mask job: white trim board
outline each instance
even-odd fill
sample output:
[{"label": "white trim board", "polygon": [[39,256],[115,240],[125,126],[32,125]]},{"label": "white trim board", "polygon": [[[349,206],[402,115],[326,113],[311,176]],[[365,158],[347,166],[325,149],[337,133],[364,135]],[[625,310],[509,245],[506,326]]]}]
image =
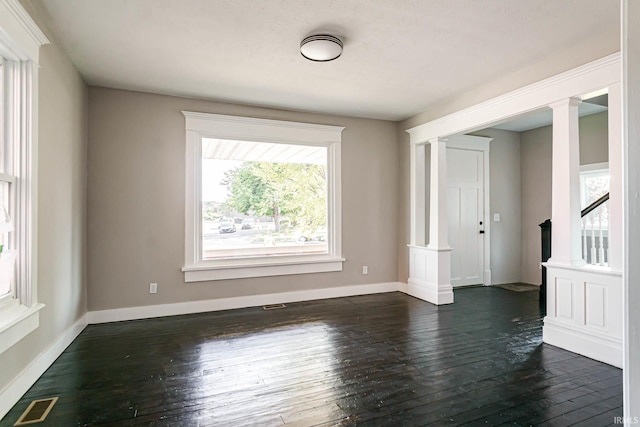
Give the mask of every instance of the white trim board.
[{"label": "white trim board", "polygon": [[86,327],[88,323],[88,317],[86,313],[65,331],[45,350],[41,353],[0,392],[0,419],[2,419],[53,363]]},{"label": "white trim board", "polygon": [[88,324],[94,324],[170,316],[261,306],[272,304],[287,303],[372,294],[399,291],[401,284],[397,282],[381,283],[338,287],[257,295],[195,301],[176,303],[92,311],[88,312]]},{"label": "white trim board", "polygon": [[543,334],[543,342],[590,358],[599,361],[621,368],[623,364],[622,341],[617,339],[606,337],[601,335],[591,334],[584,330],[563,323],[547,317],[544,321]]},{"label": "white trim board", "polygon": [[424,143],[434,138],[461,133],[466,133],[485,128],[529,112],[544,108],[556,101],[578,95],[584,95],[619,82],[621,78],[621,53],[617,52],[600,59],[529,85],[459,111],[419,125],[406,130],[410,134],[411,144],[417,144]]}]

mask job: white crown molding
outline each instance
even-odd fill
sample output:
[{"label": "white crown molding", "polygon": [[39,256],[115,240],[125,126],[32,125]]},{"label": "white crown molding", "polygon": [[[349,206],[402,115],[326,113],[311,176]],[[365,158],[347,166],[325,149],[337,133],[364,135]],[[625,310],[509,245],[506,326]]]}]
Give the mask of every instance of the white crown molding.
[{"label": "white crown molding", "polygon": [[11,40],[6,40],[5,36],[0,41],[4,41],[14,54],[18,56],[20,60],[31,60],[38,64],[39,58],[39,50],[40,46],[51,43],[28,13],[22,6],[18,0],[0,0],[0,28],[2,28]]},{"label": "white crown molding", "polygon": [[28,13],[22,6],[18,0],[0,0],[6,4],[7,8],[22,25],[27,31],[32,38],[34,42],[38,43],[40,46],[51,43]]},{"label": "white crown molding", "polygon": [[618,52],[565,72],[515,90],[503,95],[406,130],[410,135],[410,144],[425,144],[431,139],[485,128],[497,122],[545,107],[554,102],[581,94],[586,94],[609,86],[620,81],[621,75],[621,56]]}]

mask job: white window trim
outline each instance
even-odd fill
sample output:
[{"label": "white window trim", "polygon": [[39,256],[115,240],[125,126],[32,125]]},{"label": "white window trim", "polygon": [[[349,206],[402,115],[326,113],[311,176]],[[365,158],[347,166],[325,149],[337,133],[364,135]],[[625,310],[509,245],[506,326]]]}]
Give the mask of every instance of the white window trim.
[{"label": "white window trim", "polygon": [[[341,135],[344,127],[241,117],[183,111],[186,124],[185,264],[182,270],[185,275],[185,282],[209,281],[242,278],[312,273],[335,271],[342,271],[343,261],[341,247]],[[269,142],[285,144],[301,144],[327,147],[328,155],[327,163],[328,177],[328,254],[254,257],[219,260],[203,260],[201,246],[202,226],[201,213],[201,156],[202,138],[213,138],[246,141]]]},{"label": "white window trim", "polygon": [[3,93],[13,115],[4,117],[8,120],[4,137],[13,141],[19,152],[14,154],[17,179],[15,193],[16,214],[14,220],[14,238],[19,242],[16,275],[16,297],[11,303],[0,306],[0,355],[38,327],[39,323],[39,311],[45,306],[37,302],[37,227],[37,170],[38,124],[38,67],[40,46],[49,43],[45,36],[17,0],[0,0],[0,55],[14,63],[10,80]]}]

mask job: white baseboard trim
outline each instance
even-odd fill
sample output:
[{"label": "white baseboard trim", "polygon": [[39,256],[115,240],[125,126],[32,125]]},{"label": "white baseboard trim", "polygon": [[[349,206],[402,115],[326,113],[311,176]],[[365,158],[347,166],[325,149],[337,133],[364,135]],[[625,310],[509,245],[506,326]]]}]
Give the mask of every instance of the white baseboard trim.
[{"label": "white baseboard trim", "polygon": [[415,281],[410,278],[407,284],[403,284],[403,292],[414,297],[431,303],[437,305],[442,305],[454,303],[454,296],[453,289],[450,285],[441,289],[438,289],[423,282]]},{"label": "white baseboard trim", "polygon": [[399,282],[398,285],[398,291],[408,294],[409,286],[409,284],[407,283]]},{"label": "white baseboard trim", "polygon": [[2,419],[40,377],[84,329],[88,323],[88,318],[86,313],[58,337],[46,350],[41,353],[0,392],[0,419]]},{"label": "white baseboard trim", "polygon": [[382,283],[326,288],[309,290],[226,298],[156,305],[92,311],[88,313],[88,324],[93,324],[169,316],[261,306],[271,304],[287,303],[361,295],[381,293],[398,291],[401,284],[397,282]]},{"label": "white baseboard trim", "polygon": [[587,332],[581,331],[574,327],[569,327],[560,323],[556,322],[551,319],[545,318],[543,329],[543,342],[614,366],[622,369],[623,354],[622,351],[622,341],[614,338],[607,337],[603,337]]}]

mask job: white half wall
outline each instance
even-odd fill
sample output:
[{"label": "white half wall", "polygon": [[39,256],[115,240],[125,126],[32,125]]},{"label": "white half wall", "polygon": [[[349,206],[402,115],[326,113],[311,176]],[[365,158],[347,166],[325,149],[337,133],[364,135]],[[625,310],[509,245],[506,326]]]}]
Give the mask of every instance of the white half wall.
[{"label": "white half wall", "polygon": [[622,338],[623,334],[622,297],[622,274],[611,272],[604,268],[592,267],[568,267],[545,263],[547,270],[547,315],[544,320],[543,333],[543,342],[622,368]]}]

